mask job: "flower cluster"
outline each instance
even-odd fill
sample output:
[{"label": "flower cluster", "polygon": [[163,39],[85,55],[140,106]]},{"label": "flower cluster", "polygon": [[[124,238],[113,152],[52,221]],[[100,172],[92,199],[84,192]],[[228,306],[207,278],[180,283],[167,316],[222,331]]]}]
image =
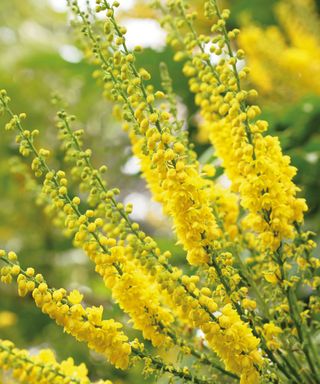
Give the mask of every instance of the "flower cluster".
[{"label": "flower cluster", "polygon": [[[316,328],[311,321],[319,312],[319,260],[311,254],[315,246],[311,232],[302,232],[303,213],[307,208],[305,200],[297,197],[298,188],[292,181],[296,171],[282,151],[278,139],[265,134],[269,123],[258,119],[260,108],[252,103],[257,91],[242,89],[242,82],[250,71],[243,64],[244,52],[233,47],[240,30],[227,31],[228,9],[221,10],[216,0],[207,0],[204,5],[204,15],[214,22],[209,35],[198,34],[191,2],[186,0],[154,1],[163,16],[161,23],[168,31],[168,41],[176,51],[174,59],[184,61],[183,73],[190,79],[189,83],[212,143],[232,184],[231,189],[223,188],[216,179],[214,165],[200,163],[177,112],[177,100],[166,64],[160,66],[162,90],[156,90],[146,69],[137,67],[136,56],[142,48],[127,49],[126,29],[117,22],[116,12],[118,1],[96,0],[97,19],[93,10],[83,11],[75,0],[69,0],[68,4],[74,16],[74,25],[84,36],[82,43],[88,59],[99,67],[93,75],[103,84],[104,96],[112,101],[114,114],[131,140],[133,154],[139,159],[143,176],[155,200],[162,204],[164,213],[171,218],[177,240],[182,246],[193,273],[170,263],[170,251],[162,251],[156,241],[131,219],[132,204],[125,205],[119,200],[120,189],[108,186],[104,178],[107,166],[95,166],[91,150],[85,147],[84,130],[74,128],[76,118],[63,110],[57,113],[57,129],[67,169],[54,170],[49,163],[50,151],[37,146],[38,130],[24,129],[25,114],[16,115],[12,112],[6,91],[0,91],[0,110],[11,117],[6,130],[15,132],[20,154],[29,159],[33,176],[24,177],[53,223],[72,239],[74,246],[83,250],[104,282],[114,301],[128,317],[140,336],[149,341],[153,351],[178,351],[180,356],[192,358],[192,367],[181,366],[178,361],[166,364],[160,357],[146,351],[139,339],[130,341],[122,329],[123,324],[113,319],[103,320],[103,306],[87,306],[80,291],[50,288],[44,278],[31,267],[22,270],[14,252],[0,251],[0,260],[5,264],[0,271],[2,284],[17,282],[19,296],[31,294],[36,306],[76,339],[102,355],[117,368],[125,369],[143,359],[145,375],[166,373],[171,378],[199,384],[237,381],[243,384],[272,383],[317,383],[320,364],[312,336]],[[21,381],[35,382],[35,376],[55,382],[87,383],[86,368],[76,368],[71,360],[58,364],[50,353],[41,353],[36,357],[20,352],[9,342],[0,342],[0,363]],[[309,304],[300,301],[296,289],[301,282],[311,290]],[[199,346],[199,333],[203,343]]]},{"label": "flower cluster", "polygon": [[[255,277],[260,279],[264,267],[266,279],[272,284],[277,284],[281,287],[275,294],[280,293],[283,307],[288,306],[294,323],[298,330],[301,319],[292,288],[301,279],[294,275],[289,278],[288,271],[292,264],[291,258],[296,252],[296,245],[293,252],[289,252],[290,244],[286,244],[287,239],[297,239],[304,212],[307,208],[304,199],[295,197],[298,190],[292,180],[297,170],[290,165],[290,158],[282,154],[278,138],[263,135],[269,126],[266,121],[256,119],[261,112],[259,107],[252,104],[252,98],[256,96],[256,90],[244,91],[240,83],[246,78],[249,70],[241,64],[245,54],[242,50],[234,51],[232,42],[240,32],[237,28],[228,32],[226,25],[230,13],[227,9],[221,11],[216,0],[206,1],[205,10],[207,17],[217,19],[211,29],[212,35],[197,35],[193,22],[198,15],[188,9],[188,2],[182,1],[155,2],[156,7],[160,8],[164,16],[162,22],[168,31],[168,41],[177,51],[175,60],[185,60],[184,73],[190,80],[190,90],[196,95],[195,100],[200,109],[205,125],[209,132],[211,141],[218,155],[221,159],[227,175],[232,183],[232,190],[239,193],[241,205],[248,214],[242,219],[241,226],[245,233],[244,241],[249,245],[260,272]],[[268,347],[268,331],[263,334],[263,343]],[[307,333],[300,332],[299,339],[302,344],[304,338],[308,338]],[[260,237],[254,238],[248,231],[256,232]],[[309,352],[305,351],[307,360],[310,360]],[[210,60],[212,55],[216,57],[215,61]],[[243,299],[247,308],[249,302]],[[175,23],[171,17],[175,15]],[[314,363],[310,362],[311,370]]]},{"label": "flower cluster", "polygon": [[[316,33],[319,22],[315,9],[316,5],[313,1],[282,0],[276,7],[276,16],[284,32],[277,27],[273,26],[263,29],[253,24],[243,28],[239,38],[239,43],[246,52],[246,56],[249,62],[251,71],[250,78],[264,98],[268,101],[274,94],[274,90],[277,89],[277,98],[282,104],[310,93],[320,94],[320,88],[319,77],[310,75],[319,72],[320,43]],[[263,53],[264,60],[260,60]],[[286,85],[290,83],[290,89]]]},{"label": "flower cluster", "polygon": [[112,363],[117,367],[124,369],[128,366],[131,349],[127,336],[121,331],[122,325],[112,319],[108,320],[103,320],[103,307],[84,307],[81,303],[84,296],[75,290],[69,293],[64,289],[50,289],[41,274],[35,274],[35,270],[30,267],[25,270],[22,270],[17,260],[17,255],[11,251],[7,254],[1,250],[0,253],[2,260],[6,262],[7,266],[1,268],[1,281],[5,283],[10,283],[15,277],[18,285],[18,292],[21,297],[31,293],[36,305],[43,312],[55,320],[57,324],[63,327],[65,332],[69,333],[79,341],[86,342],[90,348],[102,354]]},{"label": "flower cluster", "polygon": [[[159,277],[159,287],[150,281],[154,273],[148,276],[146,269],[140,269],[145,263],[137,264],[131,252],[135,249],[137,254],[152,250],[155,254],[154,260],[158,258],[159,250],[141,231],[137,233],[138,228],[135,222],[131,224],[128,217],[119,224],[119,215],[112,214],[112,206],[125,215],[123,208],[120,203],[113,204],[115,191],[107,191],[101,179],[98,171],[93,169],[88,153],[81,151],[81,144],[72,131],[67,117],[63,112],[58,115],[64,124],[58,124],[61,129],[66,130],[69,135],[63,135],[66,141],[72,139],[77,148],[75,159],[79,156],[85,164],[78,166],[79,175],[86,171],[86,178],[97,180],[97,184],[91,183],[92,187],[97,189],[100,184],[101,192],[105,195],[100,196],[106,203],[100,202],[96,210],[87,210],[84,216],[80,214],[80,201],[78,197],[71,198],[68,192],[66,174],[62,171],[50,171],[45,159],[39,155],[48,152],[42,149],[38,152],[33,145],[26,143],[25,147],[31,151],[37,160],[32,160],[32,167],[36,176],[45,175],[45,180],[42,192],[48,201],[53,198],[54,207],[63,208],[63,223],[74,235],[76,246],[81,246],[96,265],[96,271],[102,276],[107,287],[111,289],[114,298],[125,312],[129,313],[136,327],[142,331],[144,338],[152,340],[155,346],[171,343],[176,338],[168,328],[173,319],[167,310],[161,309],[159,291],[160,286],[167,288],[166,302],[172,308],[178,308],[178,316],[192,327],[200,327],[204,333],[209,344],[223,359],[227,366],[229,361],[229,344],[233,345],[237,339],[242,337],[241,332],[233,333],[235,329],[245,331],[248,336],[245,343],[241,346],[237,369],[230,370],[245,377],[250,369],[256,372],[254,364],[261,364],[261,357],[257,350],[258,339],[252,335],[250,330],[240,319],[233,310],[232,320],[222,326],[216,316],[211,314],[219,308],[212,297],[211,289],[203,288],[200,293],[194,284],[199,278],[189,278],[166,263],[166,257],[162,256],[162,262],[155,264],[165,270],[155,275]],[[129,225],[129,247],[125,246],[123,235],[126,231],[126,224]],[[111,217],[111,222],[105,223],[101,217],[101,211],[107,217]],[[177,285],[177,279],[182,285],[174,287],[174,295],[170,296],[170,286]],[[21,142],[27,134],[25,129],[19,136]],[[136,239],[143,240],[143,248],[137,246]],[[219,344],[215,342],[214,335],[220,335]],[[88,200],[92,202],[92,189],[90,189]],[[16,124],[21,124],[20,117],[16,117]],[[219,353],[219,347],[223,346],[224,354]],[[185,343],[178,342],[180,346],[185,347]],[[99,228],[106,233],[100,234]],[[241,364],[244,358],[248,362]],[[67,145],[70,151],[72,146]],[[69,150],[66,156],[70,156]],[[84,169],[80,172],[82,165]]]},{"label": "flower cluster", "polygon": [[[8,340],[0,340],[0,366],[3,370],[12,372],[12,376],[17,382],[34,384],[38,383],[43,384],[47,384],[51,383],[56,384],[90,384],[91,382],[88,377],[88,372],[86,367],[83,363],[78,366],[74,364],[73,358],[69,358],[59,363],[56,360],[53,352],[49,349],[41,350],[35,355],[31,355],[27,350],[23,350],[16,348],[14,344]],[[100,380],[94,384],[112,384],[110,380]]]},{"label": "flower cluster", "polygon": [[[159,358],[151,357],[144,352],[144,346],[136,340],[129,343],[126,335],[121,330],[122,324],[113,320],[103,320],[103,307],[84,307],[81,303],[84,297],[77,289],[69,292],[62,288],[58,289],[49,288],[41,274],[35,274],[34,269],[30,267],[25,270],[21,268],[15,253],[11,251],[7,253],[0,249],[1,260],[5,262],[6,266],[1,268],[0,273],[2,282],[11,283],[15,277],[18,285],[18,292],[21,297],[31,293],[36,305],[59,325],[64,327],[64,331],[71,334],[79,341],[84,341],[88,343],[88,347],[104,355],[117,368],[124,369],[128,367],[130,354],[135,362],[142,359],[152,372],[158,369],[169,374],[173,377],[179,377],[198,384],[204,384],[211,381],[199,379],[188,371],[167,365]],[[62,363],[60,368],[52,359],[52,355],[44,352],[34,359],[29,358],[24,351],[18,352],[10,341],[5,341],[3,349],[0,342],[0,358],[3,354],[5,359],[3,365],[4,369],[22,368],[14,371],[18,379],[33,383],[42,378],[41,383],[54,382],[60,383],[62,376],[63,382],[84,384],[89,382],[84,380],[85,366],[74,367],[72,358]],[[25,371],[26,363],[31,365],[27,376]],[[108,384],[112,383],[108,380],[99,382],[96,384]],[[23,367],[20,366],[23,360]],[[44,356],[44,361],[40,358]],[[45,373],[46,378],[42,377]]]},{"label": "flower cluster", "polygon": [[[87,17],[77,6],[73,5],[74,12],[81,17],[84,24],[84,33],[89,37],[96,60],[101,64],[106,93],[116,104],[117,113],[124,121],[124,129],[128,131],[133,145],[133,151],[140,160],[143,173],[155,198],[163,204],[165,212],[173,217],[178,238],[188,252],[188,261],[195,265],[209,264],[212,252],[215,247],[221,248],[218,240],[222,237],[215,218],[214,210],[209,201],[214,198],[220,199],[219,189],[213,189],[213,183],[207,180],[199,172],[199,165],[194,159],[194,155],[186,144],[181,142],[179,135],[174,135],[174,118],[166,108],[164,102],[158,107],[155,100],[164,97],[159,91],[155,92],[152,87],[144,84],[151,76],[143,69],[137,69],[134,63],[135,59],[134,53],[128,51],[125,39],[125,32],[117,23],[114,17],[114,9],[106,2],[98,6],[99,11],[107,10],[107,20],[104,26],[106,33],[106,41],[110,50],[110,56],[105,54],[101,40],[96,38]],[[234,205],[237,212],[237,200],[231,198],[229,203],[216,204],[214,208],[220,211]],[[224,268],[219,262],[225,260],[221,257],[214,261],[218,270],[218,274],[222,275]],[[229,277],[239,279],[239,275],[231,273]],[[230,217],[235,220],[238,216],[231,213]],[[237,230],[233,221],[233,231]],[[223,199],[229,198],[227,192]],[[251,333],[246,324],[242,326],[247,329]],[[256,371],[252,361],[251,368]],[[222,336],[226,331],[222,329]],[[252,339],[257,339],[251,334]],[[230,224],[226,219],[226,225]]]},{"label": "flower cluster", "polygon": [[[174,56],[178,60],[187,58],[184,68],[185,75],[190,78],[190,90],[196,95],[195,100],[205,121],[207,128],[210,132],[209,137],[223,163],[226,173],[232,182],[232,189],[239,193],[241,198],[241,204],[249,213],[242,222],[244,227],[259,233],[261,241],[261,248],[273,250],[277,249],[283,239],[294,237],[294,222],[302,223],[303,213],[307,208],[305,201],[295,196],[298,190],[292,180],[297,170],[290,165],[290,158],[283,155],[277,138],[262,135],[268,128],[267,122],[257,119],[261,112],[258,106],[248,104],[248,100],[255,96],[256,90],[244,91],[241,87],[241,80],[247,77],[248,69],[245,67],[239,71],[238,67],[245,54],[242,50],[233,51],[231,42],[240,32],[236,29],[228,32],[226,28],[226,22],[229,17],[229,10],[220,11],[216,1],[206,1],[206,12],[209,17],[215,15],[218,20],[212,27],[213,37],[203,35],[199,37],[195,34],[191,24],[193,15],[187,15],[182,2],[169,2],[170,9],[175,9],[179,16],[179,25],[181,29],[191,26],[190,31],[184,39],[182,49]],[[210,46],[210,51],[220,59],[215,66],[210,61],[210,55],[204,49],[205,44]],[[176,43],[176,35],[173,30],[169,40],[173,47]],[[164,24],[172,28],[170,16],[163,20]]]},{"label": "flower cluster", "polygon": [[102,70],[100,74],[105,84],[105,94],[115,102],[116,115],[124,121],[123,126],[128,132],[132,142],[134,154],[140,159],[142,171],[155,200],[163,204],[165,212],[173,218],[178,238],[188,253],[188,259],[192,265],[200,265],[208,262],[208,256],[204,248],[222,235],[210,206],[212,197],[220,201],[222,216],[226,214],[224,209],[230,208],[226,228],[233,236],[236,231],[235,225],[238,209],[236,199],[230,199],[225,202],[228,196],[216,190],[212,193],[213,184],[204,177],[208,171],[204,168],[202,176],[199,165],[194,155],[187,144],[181,142],[180,135],[175,135],[176,126],[174,117],[165,101],[163,92],[154,90],[153,86],[145,84],[151,78],[149,73],[143,68],[138,69],[135,65],[135,53],[127,50],[125,36],[126,30],[118,25],[114,17],[114,9],[106,2],[102,2],[98,7],[99,11],[107,10],[108,16],[104,25],[105,37],[109,52],[105,53],[104,44],[96,38],[86,15],[73,3],[73,9],[83,20],[85,34],[89,37],[95,58],[101,65]]},{"label": "flower cluster", "polygon": [[[74,235],[75,245],[83,248],[90,258],[96,265],[96,270],[102,277],[107,287],[111,289],[113,297],[123,310],[129,314],[136,328],[141,330],[145,338],[151,340],[155,346],[169,346],[174,341],[186,353],[194,355],[203,363],[211,365],[211,359],[198,352],[177,337],[168,327],[173,320],[172,314],[165,307],[161,309],[160,294],[160,286],[153,281],[154,272],[150,273],[146,267],[145,263],[138,264],[133,255],[138,252],[145,256],[151,251],[156,260],[161,252],[142,231],[138,231],[138,225],[130,221],[121,203],[115,203],[114,196],[119,192],[116,190],[106,191],[104,184],[100,178],[99,172],[93,169],[90,162],[91,176],[99,180],[99,185],[104,191],[102,198],[96,209],[88,209],[83,215],[80,209],[80,198],[76,196],[71,198],[68,189],[68,182],[64,171],[57,172],[50,170],[44,155],[49,153],[44,149],[37,150],[34,144],[29,138],[29,131],[22,129],[21,115],[13,118],[14,122],[9,128],[18,130],[17,142],[24,145],[26,156],[33,155],[32,168],[36,177],[44,176],[41,200],[48,204],[45,209],[52,213],[59,209],[61,220],[57,221],[67,228],[68,232]],[[121,368],[125,361],[120,353],[115,350],[116,355],[107,356],[115,365]],[[192,284],[189,288],[187,276],[184,280],[185,287],[182,292],[188,294],[189,303],[195,301]],[[22,286],[19,285],[19,294],[24,295],[33,290],[33,285],[25,284],[24,277],[20,277]],[[10,268],[4,266],[2,279],[3,283],[11,283],[13,274]],[[181,305],[180,297],[175,294],[175,301],[166,297],[172,308],[176,308],[176,301]],[[208,313],[210,307],[216,309],[215,304],[207,298],[206,306],[201,310]],[[181,273],[170,266],[166,265],[174,276],[173,281],[180,277]],[[68,331],[79,340],[86,335],[86,329],[82,335]],[[88,159],[88,153],[84,154],[79,150],[79,157]],[[68,123],[65,114],[59,113],[60,119]],[[120,212],[127,219],[119,222],[119,216]],[[216,366],[228,375],[233,375],[218,365]],[[88,200],[92,203],[92,190],[90,190]],[[112,214],[112,206],[116,209],[117,215]],[[126,234],[126,225],[130,228],[131,232]],[[194,308],[194,304],[189,307],[188,314]],[[163,255],[161,260],[165,262],[167,255]],[[141,242],[137,249],[136,238]],[[6,105],[7,112],[12,113],[7,104]],[[40,296],[39,307],[43,302]],[[69,134],[75,139],[70,129]],[[100,217],[103,212],[104,220]],[[59,316],[58,310],[54,315]],[[5,103],[9,102],[6,97]]]}]

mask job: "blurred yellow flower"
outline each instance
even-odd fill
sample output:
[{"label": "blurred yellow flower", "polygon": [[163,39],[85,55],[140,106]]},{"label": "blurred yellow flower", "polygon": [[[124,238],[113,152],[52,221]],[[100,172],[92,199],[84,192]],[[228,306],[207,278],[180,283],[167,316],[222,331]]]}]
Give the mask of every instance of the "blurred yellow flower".
[{"label": "blurred yellow flower", "polygon": [[0,314],[0,329],[2,328],[9,327],[17,323],[17,317],[13,312],[9,311],[1,311]]},{"label": "blurred yellow flower", "polygon": [[320,42],[319,38],[320,24],[315,2],[314,0],[281,0],[274,9],[280,26],[271,26],[265,29],[246,20],[239,38],[239,44],[245,51],[251,70],[251,79],[266,102],[267,101],[287,103],[296,100],[309,93],[320,94],[320,80],[318,75],[320,66]]}]

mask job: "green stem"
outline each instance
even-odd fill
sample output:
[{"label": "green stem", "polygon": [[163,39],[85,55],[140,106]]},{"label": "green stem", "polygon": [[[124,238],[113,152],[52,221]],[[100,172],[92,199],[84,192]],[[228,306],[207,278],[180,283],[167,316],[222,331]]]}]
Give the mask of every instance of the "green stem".
[{"label": "green stem", "polygon": [[[235,56],[232,50],[231,45],[230,39],[229,39],[227,30],[225,25],[222,25],[222,31],[225,43],[227,47],[229,57],[235,59]],[[245,129],[249,144],[251,144],[253,148],[253,160],[256,160],[255,149],[251,132],[248,120],[246,116],[245,123]],[[236,63],[233,62],[231,66],[236,79],[237,87],[238,92],[241,92],[241,83],[240,78],[237,67],[236,68]],[[222,15],[219,7],[216,0],[210,0],[216,12],[217,16],[221,21],[222,19]],[[246,105],[244,101],[240,102],[240,107],[242,112],[246,112]]]},{"label": "green stem", "polygon": [[198,384],[207,384],[211,383],[214,384],[213,380],[201,379],[188,373],[183,372],[182,370],[178,370],[172,366],[167,365],[157,358],[152,356],[150,356],[144,353],[140,350],[136,348],[132,347],[132,351],[138,356],[143,359],[146,358],[151,360],[153,366],[163,372],[171,374],[184,380],[188,382],[190,382]]},{"label": "green stem", "polygon": [[[281,288],[287,299],[289,307],[289,311],[296,328],[301,346],[313,375],[317,378],[318,376],[316,367],[316,363],[313,361],[313,357],[308,348],[308,345],[312,350],[313,344],[309,336],[308,330],[305,330],[301,319],[298,307],[297,300],[296,296],[291,287],[284,287],[283,284],[286,279],[286,274],[284,266],[284,262],[281,255],[279,248],[275,253],[280,269],[281,279]],[[306,344],[305,338],[307,338],[307,342]]]}]

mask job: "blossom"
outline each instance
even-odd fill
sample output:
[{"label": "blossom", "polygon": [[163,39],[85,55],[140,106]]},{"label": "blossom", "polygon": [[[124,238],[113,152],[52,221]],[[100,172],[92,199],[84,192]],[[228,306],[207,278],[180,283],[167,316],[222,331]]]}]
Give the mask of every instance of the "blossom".
[{"label": "blossom", "polygon": [[[69,358],[59,363],[57,361],[52,350],[47,349],[43,349],[33,356],[26,350],[19,349],[9,340],[0,340],[0,368],[5,371],[11,371],[13,376],[17,381],[22,383],[27,382],[31,384],[35,383],[47,384],[51,383],[58,384],[64,383],[81,384],[90,384],[91,382],[88,377],[88,371],[85,364],[75,365],[73,359]],[[108,380],[104,381],[100,381],[100,384],[113,384]]]}]

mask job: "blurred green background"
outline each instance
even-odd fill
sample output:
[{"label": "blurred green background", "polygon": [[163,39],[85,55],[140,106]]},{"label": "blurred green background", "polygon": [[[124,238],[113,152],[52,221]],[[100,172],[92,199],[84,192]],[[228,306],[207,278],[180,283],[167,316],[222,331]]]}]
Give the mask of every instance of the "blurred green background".
[{"label": "blurred green background", "polygon": [[[52,150],[51,164],[57,169],[62,167],[62,153],[56,138],[55,118],[57,107],[51,103],[52,94],[56,93],[63,96],[69,112],[77,116],[79,126],[84,126],[86,146],[92,148],[94,164],[108,164],[107,180],[110,186],[118,186],[121,190],[121,197],[135,205],[133,218],[141,223],[142,227],[156,238],[163,248],[173,250],[175,263],[184,264],[184,253],[176,246],[170,230],[170,223],[162,216],[160,207],[151,201],[144,183],[139,176],[139,168],[131,153],[128,139],[112,116],[111,107],[102,97],[100,88],[92,77],[93,67],[87,63],[77,45],[63,1],[0,0],[0,88],[6,88],[13,101],[12,106],[15,112],[27,112],[27,127],[40,130],[40,144]],[[65,237],[54,227],[37,202],[35,190],[31,188],[28,173],[16,158],[17,150],[13,137],[3,130],[6,119],[0,117],[0,248],[11,249],[19,253],[23,267],[32,266],[45,275],[51,285],[57,287],[78,288],[86,294],[87,303],[95,305],[103,304],[108,315],[127,321],[113,303],[101,280],[94,273],[94,269],[80,250],[73,249],[70,239]],[[264,116],[270,123],[271,132],[279,136],[285,152],[292,156],[292,161],[299,169],[296,180],[308,202],[310,209],[306,219],[306,226],[317,231],[319,224],[320,194],[320,93],[312,87],[299,88],[294,94],[290,93],[296,80],[282,72],[283,67],[272,64],[269,75],[278,70],[278,75],[282,80],[282,94],[276,92],[276,83],[267,96],[262,91],[259,103],[263,106]],[[36,309],[31,299],[18,297],[14,288],[0,285],[0,337],[12,339],[19,347],[31,348],[52,347],[60,360],[72,355],[77,363],[82,361],[87,364],[92,378],[109,378],[118,383],[141,383],[139,368],[124,373],[116,370],[95,354],[90,353],[86,347],[76,342]],[[186,80],[181,73],[181,65],[171,61],[172,53],[165,45],[161,31],[156,31],[152,44],[145,40],[144,28],[154,27],[154,13],[148,9],[148,4],[123,1],[122,18],[132,35],[137,37],[135,43],[147,46],[137,61],[152,73],[155,86],[160,89],[158,63],[163,60],[167,63],[180,101],[179,105],[200,158],[210,157],[211,150],[204,135],[199,135],[196,124],[196,108]],[[309,59],[308,52],[297,51],[294,39],[282,24],[273,8],[280,2],[276,0],[234,0],[227,3],[232,11],[232,26],[248,27],[252,24],[259,27],[263,36],[267,27],[275,27],[284,37],[285,44],[297,54]],[[314,3],[314,18],[319,28],[319,11],[320,1]],[[204,30],[208,29],[208,23],[200,20],[198,27]],[[268,66],[268,59],[266,51],[259,59]],[[319,72],[315,71],[309,75],[319,82]],[[297,4],[298,14],[303,0],[290,1]],[[312,36],[316,43],[320,52],[319,36]]]}]

